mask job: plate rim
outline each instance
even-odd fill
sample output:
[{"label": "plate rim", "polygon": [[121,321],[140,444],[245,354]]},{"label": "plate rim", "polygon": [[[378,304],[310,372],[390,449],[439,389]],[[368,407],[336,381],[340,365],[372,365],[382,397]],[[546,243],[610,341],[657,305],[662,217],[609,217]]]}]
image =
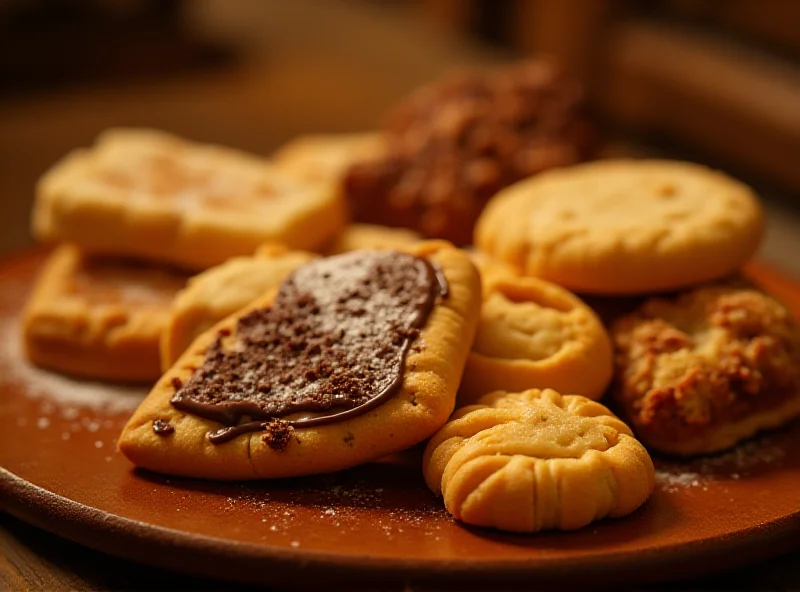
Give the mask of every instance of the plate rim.
[{"label": "plate rim", "polygon": [[[288,549],[274,545],[243,542],[175,529],[125,517],[78,502],[30,482],[0,466],[0,509],[37,527],[95,550],[138,562],[181,572],[243,582],[297,585],[308,580],[290,578],[307,570],[321,569],[334,578],[379,581],[421,580],[443,582],[516,582],[536,577],[537,582],[570,583],[603,577],[604,584],[619,583],[629,584],[682,579],[715,572],[714,563],[720,563],[719,570],[731,565],[733,553],[743,565],[785,552],[800,544],[800,510],[770,521],[706,539],[626,552],[598,553],[581,557],[579,574],[575,574],[573,560],[568,558],[542,560],[537,558],[462,562],[431,558],[422,560],[364,555],[346,555],[306,549]],[[200,560],[199,556],[245,565],[258,563],[262,571],[242,570],[240,577],[231,576],[230,563],[218,563],[222,569],[215,569],[215,564]],[[156,545],[171,553],[149,554],[143,550]],[[271,568],[277,568],[270,578],[252,577],[256,573],[269,573]],[[193,557],[191,568],[187,567],[189,557]],[[676,561],[682,566],[675,574]]]}]

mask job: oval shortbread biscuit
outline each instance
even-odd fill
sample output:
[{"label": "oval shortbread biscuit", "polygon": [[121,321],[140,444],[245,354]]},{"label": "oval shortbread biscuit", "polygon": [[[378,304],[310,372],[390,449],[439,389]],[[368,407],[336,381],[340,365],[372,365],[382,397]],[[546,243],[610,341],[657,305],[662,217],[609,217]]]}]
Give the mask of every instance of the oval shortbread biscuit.
[{"label": "oval shortbread biscuit", "polygon": [[763,214],[755,194],[745,185],[721,173],[690,163],[654,160],[608,160],[555,170],[516,184],[501,192],[490,204],[479,221],[474,241],[479,248],[531,275],[551,281],[578,292],[604,294],[633,294],[668,290],[722,277],[734,271],[755,253],[763,233]]}]

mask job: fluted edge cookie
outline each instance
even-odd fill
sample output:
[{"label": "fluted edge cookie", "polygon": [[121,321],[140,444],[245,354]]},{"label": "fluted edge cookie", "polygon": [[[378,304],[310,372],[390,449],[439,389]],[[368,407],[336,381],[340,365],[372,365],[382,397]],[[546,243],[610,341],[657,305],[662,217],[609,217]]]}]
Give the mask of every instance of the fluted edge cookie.
[{"label": "fluted edge cookie", "polygon": [[[259,431],[236,434],[227,428],[229,423],[208,419],[174,406],[171,401],[192,396],[194,385],[213,384],[221,369],[209,374],[203,364],[223,352],[224,364],[235,357],[224,344],[238,344],[240,338],[255,338],[242,327],[271,327],[258,324],[260,316],[283,314],[286,309],[275,304],[294,292],[294,278],[322,272],[323,267],[303,266],[285,281],[278,293],[269,295],[200,336],[163,377],[134,414],[120,436],[119,449],[137,466],[169,474],[214,479],[244,479],[273,478],[329,472],[363,463],[409,447],[429,437],[445,423],[454,406],[456,392],[476,324],[480,302],[480,279],[468,256],[445,242],[424,242],[402,252],[420,258],[439,269],[447,283],[447,295],[437,297],[421,329],[399,334],[391,347],[409,347],[405,358],[401,380],[389,398],[361,414],[330,423],[305,427],[285,423],[319,417],[313,412],[293,412],[278,423],[267,421]],[[327,356],[323,351],[305,349],[317,343],[290,336],[265,343],[256,356],[270,355],[270,342],[284,348],[298,347],[303,356]],[[224,387],[249,388],[254,380],[270,382],[264,386],[270,394],[273,388],[286,392],[282,375],[259,374],[240,378]],[[329,379],[333,374],[320,362],[305,375],[307,380]],[[331,333],[334,345],[338,339],[359,341],[359,333],[345,334],[350,324]],[[360,395],[359,391],[343,385],[340,392],[335,385],[324,397]],[[335,355],[326,358],[336,368],[362,372],[361,363],[341,365]],[[358,326],[367,333],[383,326],[368,315]],[[354,252],[341,257],[373,257],[393,251]],[[370,350],[368,359],[380,359],[382,349],[390,350],[390,343]],[[257,351],[244,350],[242,364],[260,363],[252,359]],[[348,282],[349,272],[330,275]],[[288,359],[278,355],[270,365]],[[330,293],[324,286],[313,294]],[[347,293],[341,306],[350,307]],[[383,282],[379,273],[369,281]],[[313,316],[313,302],[307,304]],[[223,440],[214,438],[222,432]]]},{"label": "fluted edge cookie", "polygon": [[719,172],[691,163],[660,160],[605,160],[550,171],[516,184],[500,192],[487,207],[478,223],[475,235],[476,246],[493,256],[521,269],[523,273],[554,282],[576,292],[602,294],[633,294],[672,290],[723,277],[737,269],[755,253],[763,234],[764,218],[757,198],[749,187]]},{"label": "fluted edge cookie", "polygon": [[633,436],[629,428],[602,405],[580,396],[560,394],[552,390],[532,390],[519,393],[496,392],[481,398],[476,404],[458,409],[448,423],[430,440],[424,453],[423,470],[427,485],[435,494],[443,496],[446,508],[456,519],[469,524],[518,532],[532,532],[549,529],[574,530],[605,517],[620,517],[635,511],[648,497],[654,488],[654,467],[646,450]]},{"label": "fluted edge cookie", "polygon": [[788,310],[773,298],[756,288],[725,285],[709,285],[685,292],[672,299],[650,299],[633,313],[618,320],[612,328],[612,336],[617,350],[614,394],[640,439],[651,448],[668,453],[687,456],[724,450],[760,431],[784,425],[800,414],[800,330]]},{"label": "fluted edge cookie", "polygon": [[534,278],[482,274],[484,290],[480,321],[459,392],[458,405],[470,404],[483,395],[499,390],[517,392],[533,388],[548,388],[580,395],[597,400],[603,395],[611,380],[613,372],[613,353],[610,339],[598,316],[575,295],[553,284]]},{"label": "fluted edge cookie", "polygon": [[86,378],[132,382],[153,382],[161,375],[159,361],[159,337],[167,322],[171,300],[186,281],[186,276],[178,272],[135,262],[88,257],[72,245],[63,245],[51,254],[42,270],[23,314],[22,331],[26,355],[36,365],[60,372]]},{"label": "fluted edge cookie", "polygon": [[329,188],[298,179],[258,157],[220,146],[193,143],[165,133],[152,130],[120,129],[103,132],[93,147],[72,152],[51,168],[38,183],[32,223],[35,237],[46,242],[71,241],[88,251],[137,257],[170,263],[191,269],[203,269],[223,262],[230,257],[248,255],[265,241],[280,241],[293,248],[314,250],[323,246],[344,228],[347,216],[343,199]]}]

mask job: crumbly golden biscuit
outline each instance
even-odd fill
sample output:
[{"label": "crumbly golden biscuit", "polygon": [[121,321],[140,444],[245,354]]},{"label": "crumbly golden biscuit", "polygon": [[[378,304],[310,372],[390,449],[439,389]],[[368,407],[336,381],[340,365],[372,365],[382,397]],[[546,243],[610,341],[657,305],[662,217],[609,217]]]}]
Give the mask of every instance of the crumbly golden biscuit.
[{"label": "crumbly golden biscuit", "polygon": [[495,275],[483,280],[484,290],[480,321],[459,392],[458,405],[468,404],[489,393],[500,390],[518,392],[532,388],[550,388],[598,400],[611,382],[613,371],[613,354],[610,339],[600,320],[592,310],[577,297],[564,289],[545,281],[532,278]]},{"label": "crumbly golden biscuit", "polygon": [[649,299],[635,312],[618,320],[613,327],[612,335],[617,351],[614,395],[641,440],[654,449],[671,454],[692,455],[721,451],[763,430],[784,425],[800,414],[800,330],[785,306],[758,289],[724,285],[701,286],[671,299]]},{"label": "crumbly golden biscuit", "polygon": [[[478,273],[466,255],[445,242],[425,242],[405,249],[406,255],[392,251],[362,251],[314,261],[291,274],[276,294],[270,294],[201,335],[157,384],[127,424],[120,437],[119,448],[135,465],[163,473],[213,479],[244,479],[273,478],[329,472],[360,464],[407,448],[429,437],[445,423],[455,404],[455,395],[478,318],[480,287]],[[417,265],[436,265],[447,281],[448,292],[429,301],[431,308],[418,330],[398,328],[383,346],[363,352],[365,359],[340,358],[351,354],[349,347],[329,355],[308,332],[331,321],[328,316],[316,321],[316,315],[327,315],[338,306],[353,319],[344,325],[333,323],[328,329],[328,344],[384,335],[374,315],[394,315],[397,308],[382,305],[386,298],[416,298],[406,290],[391,285],[372,292],[394,268],[375,267],[375,271],[355,272],[347,265],[384,257],[410,259]],[[407,348],[404,363],[399,364],[399,382],[380,382],[378,386],[391,395],[359,414],[322,425],[303,427],[302,422],[316,421],[324,411],[296,412],[256,424],[259,431],[235,434],[242,426],[227,414],[237,403],[258,401],[259,423],[266,409],[289,404],[316,409],[305,395],[305,381],[336,379],[323,399],[335,403],[342,397],[358,396],[369,380],[354,387],[350,380],[395,347]],[[187,412],[186,398],[198,392],[222,402],[217,420],[207,419],[209,408]],[[225,364],[238,364],[237,368],[262,363],[258,371],[235,370],[238,379],[225,382],[233,374]],[[273,347],[291,348],[291,361],[282,355],[269,358]],[[366,308],[348,312],[355,297],[366,298]],[[266,324],[290,312],[291,320],[273,325]],[[252,333],[263,329],[268,336],[263,344]],[[340,305],[319,305],[320,299],[335,299]],[[305,356],[324,356],[309,367]],[[292,400],[272,398],[277,391],[290,396]],[[248,349],[248,339],[257,345],[255,350]],[[319,283],[319,278],[330,278],[329,283]],[[284,369],[275,375],[274,364]],[[330,266],[344,266],[338,273]]]},{"label": "crumbly golden biscuit", "polygon": [[275,290],[289,273],[318,256],[304,251],[293,251],[280,244],[269,243],[259,248],[253,256],[233,258],[200,274],[189,279],[187,286],[177,294],[170,309],[169,317],[161,337],[161,362],[163,371],[167,371],[196,338],[225,318],[248,305],[271,290]]},{"label": "crumbly golden biscuit", "polygon": [[168,319],[171,300],[186,282],[186,276],[180,273],[135,262],[85,256],[74,246],[60,246],[50,257],[41,273],[23,316],[23,339],[28,358],[37,365],[65,373],[88,378],[137,382],[153,382],[161,375],[159,360],[159,337]]},{"label": "crumbly golden biscuit", "polygon": [[362,133],[338,134],[322,134],[302,136],[295,138],[277,150],[273,155],[272,160],[275,165],[297,177],[313,182],[333,184],[339,187],[346,172],[352,164],[381,156],[386,151],[386,141],[382,133],[376,132],[366,132]]},{"label": "crumbly golden biscuit", "polygon": [[671,290],[726,276],[736,270],[756,251],[763,233],[763,214],[756,196],[747,186],[721,173],[690,163],[653,160],[607,160],[554,170],[516,184],[499,193],[486,208],[476,228],[475,244],[489,254],[518,268],[526,275],[537,276],[577,292],[604,294],[632,294]]},{"label": "crumbly golden biscuit", "polygon": [[251,254],[257,246],[267,241],[280,241],[292,248],[312,250],[323,246],[343,229],[346,218],[345,206],[340,196],[326,188],[295,178],[260,158],[230,149],[212,145],[195,144],[161,132],[123,129],[104,132],[93,148],[74,151],[48,171],[39,183],[33,217],[34,235],[44,241],[72,241],[88,251],[133,256],[170,263],[193,269],[203,269],[223,262],[231,257]]},{"label": "crumbly golden biscuit", "polygon": [[423,240],[419,234],[409,229],[387,227],[378,225],[362,224],[352,224],[347,226],[326,251],[327,255],[333,255],[353,251],[367,249],[388,249],[401,248]]},{"label": "crumbly golden biscuit", "polygon": [[629,428],[602,405],[580,396],[566,395],[547,389],[512,394],[500,392],[484,396],[476,404],[458,409],[448,423],[430,440],[424,453],[423,470],[426,482],[433,492],[443,496],[446,508],[455,518],[469,524],[519,532],[532,532],[549,529],[574,530],[605,517],[620,517],[631,513],[644,503],[654,488],[654,467],[646,450],[633,436]]}]

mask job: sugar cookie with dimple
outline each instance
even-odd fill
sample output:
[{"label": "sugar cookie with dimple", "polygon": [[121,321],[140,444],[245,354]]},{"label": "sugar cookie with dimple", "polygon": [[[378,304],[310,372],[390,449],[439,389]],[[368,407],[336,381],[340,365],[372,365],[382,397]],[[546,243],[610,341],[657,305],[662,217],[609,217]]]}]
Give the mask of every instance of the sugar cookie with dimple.
[{"label": "sugar cookie with dimple", "polygon": [[646,450],[633,436],[629,428],[602,405],[580,396],[566,395],[547,389],[512,394],[501,392],[488,395],[473,405],[458,409],[450,420],[428,443],[423,460],[425,481],[433,492],[443,497],[446,508],[457,519],[468,524],[519,532],[532,532],[549,529],[574,530],[605,517],[620,517],[631,513],[646,501],[654,486],[654,467]]},{"label": "sugar cookie with dimple", "polygon": [[303,251],[293,251],[280,244],[269,243],[259,248],[253,256],[233,258],[190,279],[186,287],[177,294],[170,308],[169,317],[161,337],[161,361],[164,372],[171,366],[198,336],[225,318],[243,308],[268,292],[278,287],[285,277],[295,269],[312,260],[318,255]]},{"label": "sugar cookie with dimple", "polygon": [[122,129],[103,132],[93,148],[74,151],[54,166],[39,182],[33,217],[34,235],[43,241],[71,241],[92,252],[132,256],[171,263],[191,269],[203,269],[223,262],[230,257],[248,255],[265,241],[280,241],[292,248],[315,250],[327,244],[345,225],[346,211],[343,199],[328,188],[299,179],[277,168],[264,159],[228,148],[189,142],[165,133],[149,130]]},{"label": "sugar cookie with dimple", "polygon": [[613,371],[613,359],[611,341],[601,321],[592,310],[577,297],[564,289],[545,281],[529,277],[516,277],[500,273],[492,266],[484,264],[482,309],[475,340],[468,359],[459,393],[459,405],[471,403],[483,395],[499,390],[514,392],[535,388],[550,388],[599,400],[610,383]]},{"label": "sugar cookie with dimple", "polygon": [[129,421],[119,440],[120,450],[137,466],[169,474],[215,479],[276,478],[336,471],[398,452],[427,439],[445,423],[454,406],[456,393],[476,324],[480,303],[480,279],[468,255],[444,242],[423,242],[401,251],[358,251],[312,261],[291,272],[278,289],[200,336],[160,380]]},{"label": "sugar cookie with dimple", "polygon": [[138,262],[86,256],[73,246],[61,246],[50,256],[41,273],[23,316],[23,338],[27,356],[33,363],[46,368],[81,377],[131,382],[153,382],[161,375],[159,361],[159,337],[167,322],[171,301],[186,282],[186,276],[179,272]]},{"label": "sugar cookie with dimple", "polygon": [[634,312],[619,319],[612,328],[617,354],[617,374],[613,393],[637,434],[645,444],[660,451],[681,455],[693,455],[722,451],[761,431],[782,426],[800,415],[800,328],[785,306],[755,287],[728,283],[700,287],[669,299],[659,298],[649,299]]},{"label": "sugar cookie with dimple", "polygon": [[726,276],[737,269],[754,254],[762,238],[764,218],[757,198],[749,187],[723,174],[695,164],[658,160],[608,160],[557,169],[517,183],[498,194],[483,213],[476,228],[475,244],[489,254],[518,268],[525,274],[539,277],[578,292],[602,294],[632,294],[671,290]]}]

